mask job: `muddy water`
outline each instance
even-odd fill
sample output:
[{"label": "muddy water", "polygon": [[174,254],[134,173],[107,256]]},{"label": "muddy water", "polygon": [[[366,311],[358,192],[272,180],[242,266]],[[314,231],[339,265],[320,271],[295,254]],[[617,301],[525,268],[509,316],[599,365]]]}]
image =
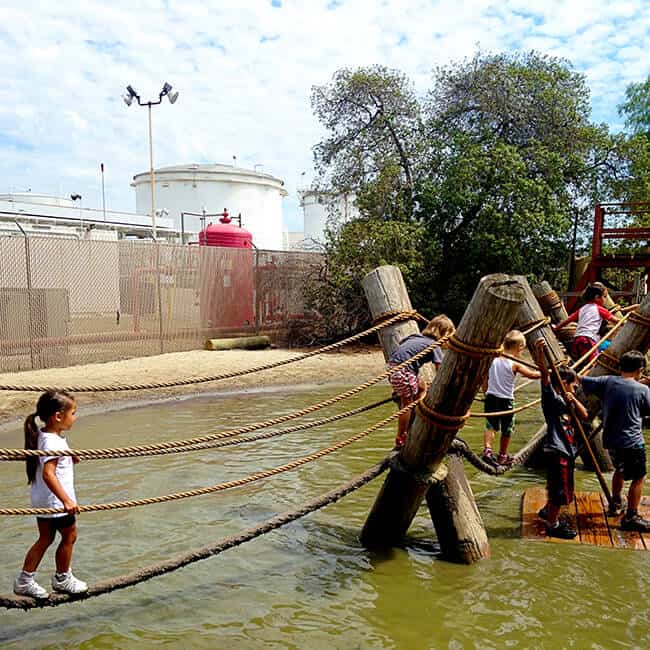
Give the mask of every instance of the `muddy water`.
[{"label": "muddy water", "polygon": [[[356,538],[380,485],[381,478],[338,503],[219,556],[137,586],[85,602],[42,611],[0,613],[0,643],[7,648],[73,647],[94,648],[168,647],[241,648],[621,648],[650,646],[650,553],[529,542],[519,539],[520,496],[526,487],[545,484],[543,475],[522,469],[500,477],[488,477],[467,468],[491,539],[492,559],[471,567],[452,565],[438,560],[428,512],[422,507],[402,548],[381,554],[366,552]],[[81,578],[94,581],[122,574],[234,533],[338,485],[381,459],[393,442],[392,426],[336,454],[274,478],[216,495],[127,510],[82,515],[73,569]],[[90,503],[164,494],[234,479],[306,455],[348,436],[391,412],[391,405],[326,427],[236,447],[153,458],[84,462],[76,468],[79,502]],[[115,446],[188,437],[289,412],[340,391],[330,386],[201,398],[85,416],[81,397],[80,418],[69,436],[73,447]],[[32,518],[2,518],[1,592],[6,592],[36,529]],[[26,504],[28,497],[21,463],[1,464],[0,503],[11,507]],[[537,428],[541,415],[535,410],[519,415],[515,449]],[[478,450],[483,422],[473,419],[462,435]],[[0,446],[21,446],[18,426],[0,430]],[[597,490],[597,481],[589,474],[577,472],[578,488]],[[353,405],[385,397],[384,387],[367,390]],[[54,560],[50,552],[43,562],[39,579],[47,585]],[[535,395],[519,396],[519,404]]]}]

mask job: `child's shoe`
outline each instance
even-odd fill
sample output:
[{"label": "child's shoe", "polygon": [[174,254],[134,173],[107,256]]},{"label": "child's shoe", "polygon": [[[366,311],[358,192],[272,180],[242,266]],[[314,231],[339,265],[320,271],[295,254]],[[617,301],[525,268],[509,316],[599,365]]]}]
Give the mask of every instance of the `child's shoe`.
[{"label": "child's shoe", "polygon": [[644,532],[650,532],[650,521],[644,518],[637,513],[631,516],[626,515],[621,519],[620,526],[620,530]]},{"label": "child's shoe", "polygon": [[17,576],[14,581],[13,590],[16,595],[26,596],[38,599],[46,599],[49,597],[49,593],[32,578],[30,579],[25,579],[20,576]]},{"label": "child's shoe", "polygon": [[499,453],[497,457],[497,464],[505,466],[509,466],[513,464],[513,458],[511,455],[507,454],[508,453],[504,454]]},{"label": "child's shoe", "polygon": [[497,465],[497,461],[496,457],[491,449],[486,447],[483,451],[481,458],[484,462],[494,466]]},{"label": "child's shoe", "polygon": [[627,499],[623,497],[619,496],[620,497],[613,497],[611,502],[610,502],[607,514],[609,516],[618,516],[622,514],[626,511],[627,505]]},{"label": "child's shoe", "polygon": [[548,507],[544,506],[538,511],[537,515],[538,517],[539,518],[545,521],[548,519],[548,513],[547,508]]},{"label": "child's shoe", "polygon": [[86,592],[88,589],[87,583],[83,582],[75,577],[70,570],[65,574],[55,574],[52,578],[52,586],[55,591],[70,594],[78,594]]},{"label": "child's shoe", "polygon": [[546,530],[548,536],[563,539],[574,539],[577,534],[576,530],[571,527],[566,521],[562,520],[557,522],[554,526],[547,525]]}]

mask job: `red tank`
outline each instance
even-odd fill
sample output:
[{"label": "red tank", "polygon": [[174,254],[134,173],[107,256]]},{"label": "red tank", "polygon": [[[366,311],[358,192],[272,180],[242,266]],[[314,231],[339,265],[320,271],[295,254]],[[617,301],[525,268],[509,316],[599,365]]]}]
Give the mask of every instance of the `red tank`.
[{"label": "red tank", "polygon": [[224,327],[240,327],[245,328],[254,326],[254,285],[252,241],[252,233],[232,223],[225,209],[219,224],[210,224],[199,233],[199,245],[203,248],[201,258],[201,317],[205,326],[217,328]]}]

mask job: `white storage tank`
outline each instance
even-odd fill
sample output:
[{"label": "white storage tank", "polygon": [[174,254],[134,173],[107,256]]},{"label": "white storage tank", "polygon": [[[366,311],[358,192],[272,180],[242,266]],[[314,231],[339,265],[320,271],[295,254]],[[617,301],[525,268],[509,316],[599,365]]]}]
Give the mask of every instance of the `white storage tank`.
[{"label": "white storage tank", "polygon": [[342,223],[360,216],[355,204],[354,195],[350,193],[336,194],[330,192],[308,189],[299,192],[301,206],[303,210],[304,224],[304,248],[313,248],[325,242],[325,230],[330,223]]},{"label": "white storage tank", "polygon": [[[181,212],[201,213],[204,209],[207,213],[222,213],[226,208],[231,217],[236,218],[241,214],[241,225],[252,233],[254,246],[261,249],[281,250],[283,246],[282,200],[287,194],[283,181],[268,174],[224,164],[188,164],[161,168],[154,170],[156,210],[167,210],[175,229],[181,230]],[[136,193],[136,212],[140,214],[151,214],[151,184],[149,171],[134,176],[132,185]],[[184,233],[197,233],[202,229],[199,216],[184,216]],[[208,218],[208,222],[217,222],[219,218]]]}]

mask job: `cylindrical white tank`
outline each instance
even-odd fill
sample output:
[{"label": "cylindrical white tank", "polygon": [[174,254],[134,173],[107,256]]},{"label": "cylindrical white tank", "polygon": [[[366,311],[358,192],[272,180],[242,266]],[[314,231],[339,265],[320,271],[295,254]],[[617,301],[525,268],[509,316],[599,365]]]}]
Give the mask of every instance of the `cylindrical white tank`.
[{"label": "cylindrical white tank", "polygon": [[[189,164],[162,168],[154,170],[156,210],[167,210],[169,218],[173,219],[174,228],[181,230],[181,212],[201,213],[204,209],[207,213],[220,213],[227,209],[231,217],[236,218],[241,213],[241,225],[252,233],[254,246],[263,249],[281,250],[283,246],[282,198],[287,195],[283,181],[268,174],[223,164]],[[134,176],[132,185],[136,192],[136,212],[140,214],[151,214],[151,184],[149,171]],[[200,217],[187,215],[183,219],[185,233],[198,233],[201,228]],[[208,218],[208,222],[218,220]]]},{"label": "cylindrical white tank", "polygon": [[4,194],[0,194],[0,201],[8,201],[39,205],[43,205],[69,208],[81,206],[76,205],[74,201],[69,198],[63,197],[58,197],[44,194],[40,194],[29,192],[19,192],[21,193]]},{"label": "cylindrical white tank", "polygon": [[339,194],[315,190],[303,190],[299,192],[304,220],[304,246],[308,248],[325,242],[325,229],[331,223],[342,223],[358,216],[358,211],[355,205],[354,197],[351,193]]}]

